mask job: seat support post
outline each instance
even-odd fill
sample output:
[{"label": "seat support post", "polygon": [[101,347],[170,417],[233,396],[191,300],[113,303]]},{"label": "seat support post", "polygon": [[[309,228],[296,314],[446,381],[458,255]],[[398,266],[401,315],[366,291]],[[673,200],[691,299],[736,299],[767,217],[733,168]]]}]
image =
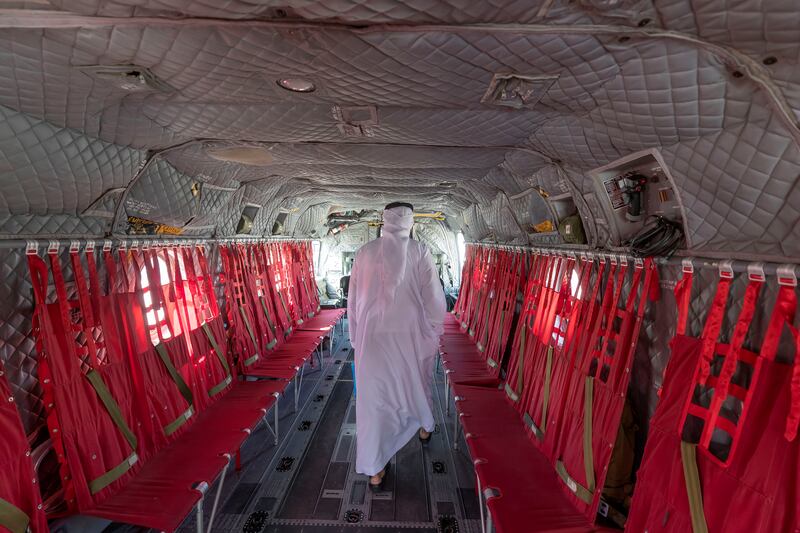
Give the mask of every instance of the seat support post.
[{"label": "seat support post", "polygon": [[195,485],[195,489],[200,493],[200,498],[196,505],[196,511],[197,533],[205,533],[203,525],[203,506],[205,495],[208,490],[209,486],[207,482],[203,481]]},{"label": "seat support post", "polygon": [[228,461],[226,465],[221,472],[215,497],[206,533],[211,533],[211,532],[216,515],[225,479],[226,475],[231,463],[231,454],[224,454]]},{"label": "seat support post", "polygon": [[450,415],[450,385],[449,374],[446,370],[445,373],[445,415],[448,416]]},{"label": "seat support post", "polygon": [[475,474],[476,482],[476,486],[478,494],[479,500],[479,508],[481,528],[481,533],[486,533],[486,529],[485,514],[488,513],[488,508],[485,513],[485,502],[486,504],[485,496],[482,489],[480,480],[476,470]]}]

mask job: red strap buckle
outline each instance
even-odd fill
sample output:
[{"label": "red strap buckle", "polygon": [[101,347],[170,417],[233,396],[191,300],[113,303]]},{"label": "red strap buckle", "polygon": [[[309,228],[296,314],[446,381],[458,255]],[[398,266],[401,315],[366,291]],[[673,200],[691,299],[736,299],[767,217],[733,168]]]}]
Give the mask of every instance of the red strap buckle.
[{"label": "red strap buckle", "polygon": [[85,248],[85,252],[90,253],[94,252],[95,248],[95,241],[91,240],[90,240],[86,242]]},{"label": "red strap buckle", "polygon": [[617,256],[613,254],[609,254],[609,258],[611,266],[612,265],[617,265]]},{"label": "red strap buckle", "polygon": [[682,272],[685,273],[690,273],[690,274],[694,272],[693,259],[691,258],[684,258],[682,261]]},{"label": "red strap buckle", "polygon": [[70,245],[69,250],[71,254],[73,253],[77,253],[80,249],[80,242],[77,240],[72,240],[71,242],[70,240]]},{"label": "red strap buckle", "polygon": [[26,241],[26,255],[37,255],[38,253],[38,245],[37,241],[33,241],[29,240],[30,241]]},{"label": "red strap buckle", "polygon": [[734,273],[732,264],[732,260],[724,260],[720,261],[718,266],[719,270],[720,277],[724,279],[734,279]]},{"label": "red strap buckle", "polygon": [[110,251],[112,247],[112,241],[108,240],[104,240],[106,241],[103,241],[103,248],[102,248],[104,252]]},{"label": "red strap buckle", "polygon": [[763,263],[757,262],[759,263],[754,263],[748,264],[747,268],[748,274],[748,279],[751,281],[764,282],[766,278],[765,276]]},{"label": "red strap buckle", "polygon": [[56,254],[58,253],[59,245],[58,241],[53,240],[49,241],[48,246],[47,253],[50,254]]},{"label": "red strap buckle", "polygon": [[776,271],[777,278],[779,285],[792,287],[796,287],[798,285],[797,281],[797,277],[795,271],[795,265],[785,264],[778,267]]},{"label": "red strap buckle", "polygon": [[634,263],[636,270],[640,270],[644,268],[644,260],[641,258],[634,258]]},{"label": "red strap buckle", "polygon": [[139,248],[139,242],[138,240],[134,240],[130,242],[130,249],[134,250]]}]

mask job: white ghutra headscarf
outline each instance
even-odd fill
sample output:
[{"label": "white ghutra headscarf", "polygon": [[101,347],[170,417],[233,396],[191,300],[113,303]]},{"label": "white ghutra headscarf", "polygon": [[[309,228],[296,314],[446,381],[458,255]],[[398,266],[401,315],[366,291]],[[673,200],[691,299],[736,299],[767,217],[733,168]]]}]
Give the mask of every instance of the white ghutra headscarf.
[{"label": "white ghutra headscarf", "polygon": [[410,232],[414,222],[413,211],[408,207],[403,206],[384,210],[383,216],[383,226],[380,240],[382,264],[382,280],[386,298],[390,301],[394,299],[397,288],[402,284],[406,274],[407,257]]}]

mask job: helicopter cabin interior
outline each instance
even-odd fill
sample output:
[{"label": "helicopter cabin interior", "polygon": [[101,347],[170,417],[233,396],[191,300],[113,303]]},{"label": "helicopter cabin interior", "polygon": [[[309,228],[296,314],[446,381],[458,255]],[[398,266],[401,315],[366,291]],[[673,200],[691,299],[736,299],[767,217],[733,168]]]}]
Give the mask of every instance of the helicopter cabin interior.
[{"label": "helicopter cabin interior", "polygon": [[[631,533],[796,533],[800,531],[800,338],[797,313],[797,265],[800,260],[800,4],[795,0],[0,0],[0,532],[491,533],[623,531]],[[385,205],[398,201],[414,204],[411,238],[428,249],[447,307],[428,393],[435,426],[427,444],[414,437],[395,454],[380,488],[356,471],[357,405],[365,386],[356,376],[349,307],[359,250],[382,237]]]}]

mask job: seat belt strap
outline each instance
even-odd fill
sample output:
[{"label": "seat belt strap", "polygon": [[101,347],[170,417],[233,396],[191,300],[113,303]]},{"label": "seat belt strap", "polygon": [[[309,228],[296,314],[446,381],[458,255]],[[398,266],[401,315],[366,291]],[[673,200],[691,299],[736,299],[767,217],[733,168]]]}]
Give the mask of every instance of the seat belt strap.
[{"label": "seat belt strap", "polygon": [[119,464],[110,470],[100,476],[89,482],[89,487],[90,491],[93,495],[102,490],[125,474],[133,466],[137,463],[139,458],[136,452],[134,452],[127,457]]},{"label": "seat belt strap", "polygon": [[259,298],[263,311],[269,327],[273,334],[273,336],[276,332],[276,327],[272,319],[269,311],[265,301],[265,296],[261,295]]},{"label": "seat belt strap", "polygon": [[119,464],[103,474],[89,482],[90,493],[95,494],[103,489],[118,479],[124,474],[138,461],[137,448],[137,439],[125,420],[117,403],[111,394],[101,376],[96,370],[90,370],[85,376],[94,389],[98,397],[117,428],[131,447],[132,453]]},{"label": "seat belt strap", "polygon": [[593,409],[594,387],[594,378],[588,375],[585,380],[584,389],[584,407],[583,430],[583,456],[584,460],[585,476],[587,483],[587,490],[593,494],[595,490],[594,460],[592,443],[593,435]]},{"label": "seat belt strap", "polygon": [[583,452],[585,475],[587,486],[583,486],[570,476],[562,460],[557,460],[556,465],[556,470],[562,480],[573,493],[587,505],[591,505],[594,499],[595,491],[595,483],[594,466],[592,444],[592,418],[593,386],[594,378],[587,375],[584,384],[584,409],[583,432]]},{"label": "seat belt strap", "polygon": [[540,423],[538,426],[532,416],[527,413],[524,416],[525,421],[532,431],[537,439],[543,440],[546,432],[547,422],[547,415],[549,402],[552,373],[552,366],[554,350],[553,346],[548,346],[546,353],[545,379],[543,388],[542,409]]},{"label": "seat belt strap", "polygon": [[213,397],[223,390],[232,382],[232,378],[229,365],[222,350],[216,340],[213,333],[207,323],[203,323],[201,327],[210,343],[219,361],[225,372],[225,378],[220,382],[208,390],[208,397]]},{"label": "seat belt strap", "polygon": [[240,316],[241,315],[247,331],[251,340],[256,351],[252,356],[243,361],[244,366],[248,366],[252,364],[258,360],[259,356],[257,352],[258,348],[258,344],[255,337],[252,327],[246,313],[246,311],[242,305],[239,305]]},{"label": "seat belt strap", "polygon": [[[498,368],[499,364],[497,360],[501,358],[502,354],[500,353],[500,345],[498,344],[497,348],[499,354],[496,359],[490,355],[487,359],[487,365],[492,368]],[[504,328],[505,322],[505,317],[506,311],[502,308],[501,312],[499,328],[499,334],[503,335]]]},{"label": "seat belt strap", "polygon": [[556,471],[562,480],[573,493],[581,500],[588,505],[592,505],[591,504],[595,495],[585,487],[580,484],[569,475],[564,464],[561,460],[556,460]]},{"label": "seat belt strap", "polygon": [[680,451],[686,489],[690,511],[693,533],[708,533],[708,529],[704,512],[701,483],[697,466],[696,451],[696,445],[681,440]]},{"label": "seat belt strap", "polygon": [[26,533],[30,522],[29,516],[23,511],[11,503],[1,498],[0,499],[0,526],[6,528],[12,533]]},{"label": "seat belt strap", "polygon": [[163,343],[156,344],[155,349],[172,380],[178,389],[181,395],[188,404],[188,408],[173,421],[164,427],[165,433],[168,436],[178,430],[194,413],[193,396],[191,390],[175,367],[169,355],[165,345]]},{"label": "seat belt strap", "polygon": [[543,437],[546,430],[548,409],[551,389],[552,369],[554,349],[552,346],[548,346],[546,356],[545,379],[544,383],[542,407],[541,422],[541,433]]},{"label": "seat belt strap", "polygon": [[514,402],[519,401],[524,381],[525,363],[525,355],[527,331],[526,325],[523,323],[520,329],[520,336],[518,352],[517,369],[517,375],[516,390],[512,389],[507,380],[505,386],[505,390],[509,398]]}]

